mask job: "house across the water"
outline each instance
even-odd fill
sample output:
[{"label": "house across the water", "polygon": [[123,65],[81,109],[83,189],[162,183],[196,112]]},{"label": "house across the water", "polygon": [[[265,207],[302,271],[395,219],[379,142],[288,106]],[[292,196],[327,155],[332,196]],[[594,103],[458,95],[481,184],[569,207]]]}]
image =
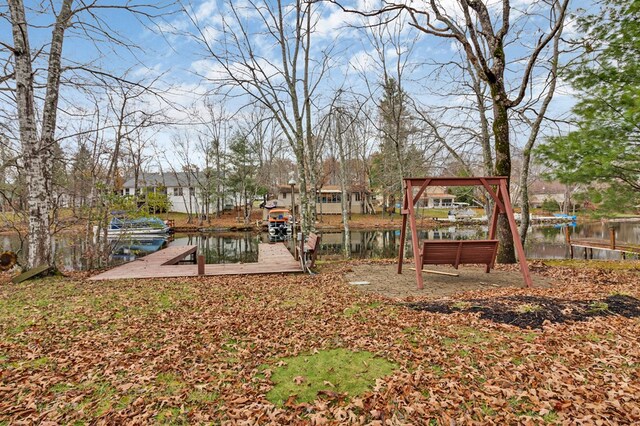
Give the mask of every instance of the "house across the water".
[{"label": "house across the water", "polygon": [[418,203],[417,206],[420,206],[430,208],[452,208],[457,196],[450,194],[447,193],[447,188],[440,186],[430,186],[425,189],[425,194]]},{"label": "house across the water", "polygon": [[[339,186],[331,185],[325,185],[316,194],[316,208],[317,214],[342,214],[341,204],[342,198],[342,192]],[[351,212],[355,214],[362,214],[366,209],[366,197],[368,197],[368,192],[353,188],[348,191],[347,198]],[[291,208],[292,202],[292,194],[290,186],[278,186],[277,200],[277,207]],[[299,206],[300,202],[299,187],[294,187],[293,195],[295,198],[295,205]]]},{"label": "house across the water", "polygon": [[[142,173],[137,180],[132,177],[125,181],[122,188],[121,194],[126,196],[141,195],[151,193],[165,193],[170,204],[169,211],[174,212],[197,214],[202,214],[206,212],[206,203],[208,198],[210,204],[208,212],[212,214],[216,213],[218,206],[212,190],[209,195],[202,189],[207,187],[205,174],[201,172],[167,172],[163,173]],[[221,204],[221,210],[233,208],[233,203],[227,196]]]}]

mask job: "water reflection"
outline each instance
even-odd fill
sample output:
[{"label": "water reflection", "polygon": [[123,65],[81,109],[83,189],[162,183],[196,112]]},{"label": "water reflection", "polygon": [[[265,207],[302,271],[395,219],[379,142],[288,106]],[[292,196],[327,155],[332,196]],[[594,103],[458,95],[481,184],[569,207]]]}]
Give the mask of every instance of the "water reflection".
[{"label": "water reflection", "polygon": [[[198,252],[205,255],[207,263],[242,263],[256,262],[258,257],[258,242],[270,242],[267,233],[260,234],[249,232],[194,234],[177,234],[168,238],[162,236],[110,239],[111,254],[110,259],[111,264],[134,260],[138,257],[171,245],[198,245]],[[567,228],[562,226],[537,226],[530,229],[525,250],[529,258],[569,258],[569,249],[566,243],[567,233],[572,238],[595,238],[609,240],[609,224],[596,222]],[[397,256],[400,237],[400,230],[353,230],[351,234],[351,253],[354,258],[392,258]],[[64,270],[84,270],[91,266],[91,260],[98,257],[96,245],[77,234],[56,235],[52,243],[57,266]],[[471,239],[486,239],[488,231],[486,225],[476,227],[445,227],[419,232],[420,239],[450,240]],[[322,238],[319,255],[334,259],[342,255],[344,244],[344,236],[342,232],[321,232]],[[640,244],[640,223],[621,223],[616,232],[616,239],[621,244]],[[17,251],[20,247],[19,237],[15,235],[0,235],[3,250]],[[619,253],[600,250],[594,250],[593,255],[595,259],[620,259]],[[584,258],[584,249],[575,248],[574,258]],[[411,240],[406,251],[407,257],[412,255]],[[18,256],[24,260],[24,251]]]},{"label": "water reflection", "polygon": [[163,236],[159,235],[147,236],[138,235],[126,237],[108,237],[111,249],[110,259],[112,263],[132,261],[141,256],[155,252],[168,246],[169,240],[169,236]]},{"label": "water reflection", "polygon": [[244,263],[257,262],[258,258],[258,243],[265,239],[262,235],[249,232],[235,232],[233,233],[189,234],[176,234],[171,245],[174,246],[197,245],[198,249],[198,253],[205,254],[205,262],[213,264],[230,263]]}]

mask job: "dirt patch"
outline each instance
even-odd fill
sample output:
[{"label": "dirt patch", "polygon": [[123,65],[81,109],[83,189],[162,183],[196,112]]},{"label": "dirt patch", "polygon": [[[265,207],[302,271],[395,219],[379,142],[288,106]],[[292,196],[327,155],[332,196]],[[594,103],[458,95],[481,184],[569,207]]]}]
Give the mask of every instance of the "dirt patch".
[{"label": "dirt patch", "polygon": [[[473,290],[485,290],[495,288],[513,287],[520,288],[524,286],[523,279],[521,273],[515,271],[493,270],[488,274],[484,272],[484,266],[460,266],[458,271],[451,267],[430,265],[429,269],[439,271],[459,274],[458,277],[423,273],[424,289],[419,291],[417,288],[415,271],[410,269],[413,265],[403,264],[403,274],[397,274],[397,264],[364,264],[353,266],[344,278],[349,282],[368,282],[368,284],[353,284],[362,291],[379,294],[393,299],[405,299],[410,297],[431,298],[436,298]],[[533,274],[534,286],[549,287],[549,283],[546,278]]]},{"label": "dirt patch", "polygon": [[622,295],[613,295],[604,299],[596,300],[571,300],[534,296],[514,296],[491,299],[478,299],[451,301],[441,301],[409,303],[404,305],[414,310],[448,314],[455,312],[481,312],[480,318],[524,328],[540,328],[546,323],[560,323],[570,321],[584,321],[593,317],[613,315],[619,315],[629,318],[640,317],[640,300],[630,296]]}]

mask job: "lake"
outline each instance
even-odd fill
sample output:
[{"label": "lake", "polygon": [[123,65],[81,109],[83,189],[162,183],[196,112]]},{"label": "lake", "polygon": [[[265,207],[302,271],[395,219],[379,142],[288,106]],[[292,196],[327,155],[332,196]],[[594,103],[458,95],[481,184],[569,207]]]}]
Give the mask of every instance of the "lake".
[{"label": "lake", "polygon": [[[110,264],[116,264],[133,260],[138,257],[171,245],[197,245],[199,253],[205,254],[207,263],[245,263],[257,261],[258,243],[268,241],[267,233],[237,232],[203,234],[177,234],[167,237],[138,238],[130,240],[120,239],[111,242]],[[392,258],[397,256],[400,237],[400,230],[354,230],[351,234],[351,249],[353,258]],[[565,226],[536,226],[531,228],[525,249],[528,258],[549,259],[561,259],[569,257],[569,249],[565,242]],[[95,245],[84,240],[78,235],[59,235],[54,238],[53,247],[58,267],[64,270],[87,270],[88,260],[94,253]],[[487,237],[487,226],[448,226],[420,232],[420,239],[483,239]],[[342,257],[344,235],[341,231],[324,231],[319,258],[334,259]],[[599,222],[568,226],[572,238],[590,238],[609,239],[609,224]],[[616,233],[618,243],[640,244],[640,223],[622,222]],[[0,235],[3,250],[17,250],[20,246],[20,241],[17,235]],[[620,259],[619,254],[600,250],[594,250],[594,259]],[[576,248],[574,255],[577,259],[583,257],[584,251]],[[410,246],[406,255],[411,256]]]}]

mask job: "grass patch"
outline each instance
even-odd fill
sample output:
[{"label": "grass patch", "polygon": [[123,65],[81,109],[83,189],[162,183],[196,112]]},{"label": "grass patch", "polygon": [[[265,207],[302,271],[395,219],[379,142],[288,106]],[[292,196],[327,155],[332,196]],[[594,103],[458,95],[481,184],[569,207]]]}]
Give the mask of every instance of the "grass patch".
[{"label": "grass patch", "polygon": [[56,394],[63,393],[73,388],[73,386],[67,383],[58,383],[58,384],[51,386],[49,389],[51,392]]},{"label": "grass patch", "polygon": [[167,408],[160,411],[156,417],[157,424],[168,425],[184,424],[188,424],[188,420],[185,415],[180,408],[173,407],[175,408]]},{"label": "grass patch", "polygon": [[638,271],[640,268],[640,261],[630,260],[621,261],[609,260],[589,260],[567,259],[559,259],[549,260],[545,259],[544,264],[548,266],[557,267],[563,267],[577,269],[603,269],[619,271]]},{"label": "grass patch", "polygon": [[588,312],[591,313],[598,313],[607,312],[609,309],[609,304],[605,302],[601,302],[595,301],[591,303],[590,303],[588,308],[589,308]]},{"label": "grass patch", "polygon": [[433,218],[448,218],[448,209],[438,209],[428,208],[424,208],[417,212],[418,217]]},{"label": "grass patch", "polygon": [[287,364],[274,369],[271,379],[275,385],[273,389],[267,393],[267,399],[276,405],[281,406],[293,395],[296,402],[310,402],[316,399],[319,391],[329,391],[347,394],[351,397],[360,395],[372,387],[376,379],[389,374],[398,367],[394,364],[381,358],[376,358],[372,353],[364,351],[356,352],[344,349],[323,350],[311,355],[303,355],[281,359]]},{"label": "grass patch", "polygon": [[456,310],[467,310],[471,308],[472,307],[471,303],[464,301],[460,301],[456,302],[451,305],[451,309]]},{"label": "grass patch", "polygon": [[463,344],[470,345],[475,345],[483,343],[488,343],[494,340],[489,333],[481,331],[475,328],[471,327],[462,327],[454,331],[458,336],[458,342]]},{"label": "grass patch", "polygon": [[197,390],[189,393],[187,399],[189,402],[196,403],[204,404],[217,402],[219,395],[214,392],[209,392],[202,390]]},{"label": "grass patch", "polygon": [[173,373],[159,373],[156,378],[156,383],[162,387],[165,394],[172,395],[177,394],[183,387],[183,382],[179,380],[178,376]]},{"label": "grass patch", "polygon": [[516,312],[521,313],[531,313],[538,312],[543,308],[539,305],[535,304],[522,304],[518,306],[517,305]]},{"label": "grass patch", "polygon": [[345,317],[350,317],[356,314],[361,311],[361,307],[358,305],[354,305],[345,309],[344,309],[343,313]]}]

